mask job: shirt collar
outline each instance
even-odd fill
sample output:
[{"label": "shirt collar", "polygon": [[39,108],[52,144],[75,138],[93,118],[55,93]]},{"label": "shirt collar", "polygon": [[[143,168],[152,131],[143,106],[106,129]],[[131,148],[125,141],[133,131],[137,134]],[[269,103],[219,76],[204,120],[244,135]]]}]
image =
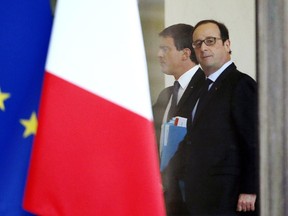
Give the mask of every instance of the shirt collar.
[{"label": "shirt collar", "polygon": [[232,63],[231,59],[230,61],[226,62],[222,67],[215,72],[211,74],[211,75],[206,78],[208,78],[214,82],[216,81],[216,80],[227,67],[232,64]]},{"label": "shirt collar", "polygon": [[199,68],[199,65],[196,65],[186,72],[181,76],[180,77],[178,80],[179,83],[182,89],[185,89],[188,85],[191,79]]}]

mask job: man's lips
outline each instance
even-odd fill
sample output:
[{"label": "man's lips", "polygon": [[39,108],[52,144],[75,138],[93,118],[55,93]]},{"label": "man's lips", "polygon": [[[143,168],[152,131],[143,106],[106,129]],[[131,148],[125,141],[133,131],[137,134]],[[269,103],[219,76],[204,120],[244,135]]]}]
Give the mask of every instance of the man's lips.
[{"label": "man's lips", "polygon": [[203,59],[207,59],[206,58],[212,57],[212,55],[205,55],[200,57]]}]

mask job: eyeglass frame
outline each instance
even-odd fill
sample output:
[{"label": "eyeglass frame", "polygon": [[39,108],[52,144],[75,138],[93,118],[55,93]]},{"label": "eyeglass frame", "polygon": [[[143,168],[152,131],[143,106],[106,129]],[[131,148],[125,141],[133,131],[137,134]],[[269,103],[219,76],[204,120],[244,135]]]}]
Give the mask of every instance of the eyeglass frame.
[{"label": "eyeglass frame", "polygon": [[[196,40],[196,41],[192,43],[192,47],[195,49],[197,49],[201,48],[201,47],[204,41],[205,45],[209,46],[213,46],[216,42],[218,40],[222,40],[223,42],[227,39],[215,37],[208,37],[203,40]],[[210,39],[212,39],[215,41],[211,44],[207,44],[206,41]],[[197,44],[197,45],[195,44],[196,42]]]}]

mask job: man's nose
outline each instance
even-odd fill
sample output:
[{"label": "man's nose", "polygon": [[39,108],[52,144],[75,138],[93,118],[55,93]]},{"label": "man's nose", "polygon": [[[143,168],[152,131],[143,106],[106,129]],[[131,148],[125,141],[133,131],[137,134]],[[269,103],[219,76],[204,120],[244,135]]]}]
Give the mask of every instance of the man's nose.
[{"label": "man's nose", "polygon": [[163,51],[160,49],[159,48],[157,55],[159,58],[162,57],[163,57]]}]

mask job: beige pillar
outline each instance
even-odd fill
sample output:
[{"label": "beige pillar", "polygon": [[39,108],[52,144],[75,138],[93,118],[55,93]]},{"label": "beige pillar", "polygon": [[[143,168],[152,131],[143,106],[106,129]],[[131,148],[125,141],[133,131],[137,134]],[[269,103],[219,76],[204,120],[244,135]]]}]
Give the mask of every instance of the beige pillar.
[{"label": "beige pillar", "polygon": [[146,53],[147,62],[149,78],[151,97],[152,104],[153,102],[154,104],[160,92],[165,86],[164,79],[164,75],[161,71],[160,64],[159,64],[157,55],[159,46],[159,38],[158,33],[164,29],[164,0],[138,0],[138,4],[139,8],[142,27],[143,34],[144,38],[144,42]]},{"label": "beige pillar", "polygon": [[261,216],[288,216],[288,121],[288,31],[288,4],[287,0],[258,0],[257,22],[258,26],[258,70],[259,92],[260,97],[259,101],[260,109],[260,170]]}]

